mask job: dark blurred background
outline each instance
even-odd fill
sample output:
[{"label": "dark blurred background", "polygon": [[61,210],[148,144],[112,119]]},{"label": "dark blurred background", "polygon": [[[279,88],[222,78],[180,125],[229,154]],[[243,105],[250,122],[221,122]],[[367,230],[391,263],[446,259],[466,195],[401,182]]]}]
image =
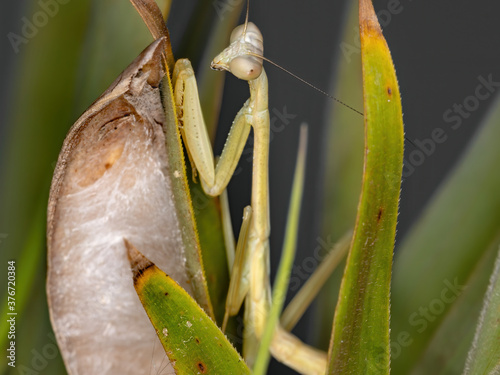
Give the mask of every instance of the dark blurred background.
[{"label": "dark blurred background", "polygon": [[[402,188],[397,243],[402,239],[436,189],[456,163],[492,102],[492,98],[478,101],[477,106],[463,115],[461,125],[455,129],[443,117],[456,104],[463,104],[475,91],[482,78],[500,82],[500,50],[498,46],[498,18],[500,3],[488,0],[464,1],[375,0],[374,4],[394,60],[401,90],[407,138],[416,143],[428,139],[436,128],[443,128],[448,138],[420,163],[413,144],[405,143],[405,177]],[[271,196],[273,265],[278,264],[296,152],[298,129],[301,122],[308,122],[310,131],[306,195],[304,200],[299,247],[298,263],[322,231],[321,217],[316,214],[323,206],[322,184],[325,166],[320,157],[329,147],[326,135],[328,130],[323,127],[332,112],[348,110],[272,66],[266,66],[270,87],[270,108],[296,115],[285,128],[274,136],[271,146],[270,176]],[[266,56],[321,89],[332,92],[335,83],[332,78],[340,62],[359,61],[355,43],[356,33],[342,34],[349,5],[341,1],[312,1],[286,0],[264,1],[252,0],[249,19],[259,26],[264,36]],[[20,54],[16,54],[7,36],[9,32],[20,33],[21,18],[31,14],[30,1],[20,1],[0,3],[1,53],[0,149],[2,177],[7,160],[5,152],[10,132],[8,118]],[[227,128],[237,111],[248,95],[247,85],[228,75],[222,114],[216,149],[222,148]],[[241,173],[234,177],[230,190],[235,228],[250,194],[251,163],[243,160]],[[169,23],[174,52],[179,57],[183,34],[196,1],[174,1]],[[363,127],[362,117],[353,112],[347,115],[353,127]],[[299,335],[306,338],[310,328],[307,322],[298,326]],[[353,90],[359,91],[359,101],[351,105],[358,106],[362,96],[360,83],[354,83]],[[273,367],[271,373],[288,373],[281,367]],[[9,244],[8,238],[0,244],[2,249]],[[10,215],[2,209],[2,215]],[[341,92],[338,99],[344,100]],[[8,183],[1,177],[2,184]]]}]

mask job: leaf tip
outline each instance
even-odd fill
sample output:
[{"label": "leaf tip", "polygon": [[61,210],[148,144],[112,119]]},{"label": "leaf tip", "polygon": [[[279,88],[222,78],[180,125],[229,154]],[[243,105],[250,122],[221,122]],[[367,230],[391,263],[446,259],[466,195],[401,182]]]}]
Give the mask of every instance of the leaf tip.
[{"label": "leaf tip", "polygon": [[127,239],[124,239],[124,243],[127,250],[127,253],[133,275],[134,284],[136,284],[138,280],[145,270],[155,265],[142,254],[138,251],[136,247],[130,243]]},{"label": "leaf tip", "polygon": [[381,36],[382,31],[376,14],[371,0],[359,0],[359,15],[360,29],[361,35],[369,33],[380,34]]}]

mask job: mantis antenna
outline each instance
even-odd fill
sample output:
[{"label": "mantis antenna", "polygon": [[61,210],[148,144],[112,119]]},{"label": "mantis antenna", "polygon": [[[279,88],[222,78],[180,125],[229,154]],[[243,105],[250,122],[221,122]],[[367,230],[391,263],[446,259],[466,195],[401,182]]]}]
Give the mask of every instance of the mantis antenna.
[{"label": "mantis antenna", "polygon": [[[251,52],[247,52],[247,54],[257,57],[268,62],[278,68],[305,84],[317,91],[323,94],[329,98],[349,109],[357,113],[362,116],[364,116],[363,112],[360,111],[331,95],[298,76],[278,64],[267,58],[261,55]],[[409,143],[415,148],[417,148],[414,142],[410,140],[406,135],[405,140]],[[248,12],[247,17],[248,19]],[[246,27],[246,22],[245,25]]]},{"label": "mantis antenna", "polygon": [[246,34],[247,27],[248,23],[249,11],[249,0],[247,2],[247,7],[245,21],[244,25],[243,36],[247,35]]},{"label": "mantis antenna", "polygon": [[[336,102],[353,111],[362,116],[364,116],[363,112],[360,111],[351,106],[337,98],[331,95],[298,76],[290,71],[269,59],[262,55],[247,50],[247,54],[258,58],[268,62],[274,66],[278,68],[305,84]],[[414,148],[418,147],[409,138],[405,136],[405,140],[409,142]],[[247,26],[248,14],[248,8],[247,13],[245,24],[245,30]],[[247,5],[249,4],[247,1]]]},{"label": "mantis antenna", "polygon": [[[257,68],[256,71],[251,71],[251,76],[248,74],[238,74],[240,69],[248,68],[248,65],[252,63],[248,60],[248,56],[252,56],[261,60],[259,64],[262,64],[262,60],[266,61],[310,87],[338,103],[348,108],[364,117],[364,113],[322,90],[273,61],[267,58],[263,54],[263,38],[258,28],[252,23],[248,21],[249,15],[249,4],[250,0],[248,0],[247,3],[245,20],[244,24],[236,28],[232,33],[230,39],[230,43],[231,43],[238,39],[244,42],[247,38],[247,31],[251,34],[257,35],[248,39],[253,40],[252,44],[258,43],[259,49],[255,52],[250,50],[240,51],[240,57],[235,58],[230,70],[234,75],[241,79],[248,80],[260,75],[261,68]],[[216,64],[212,64],[211,68],[215,70],[228,70]],[[243,31],[241,33],[241,27],[243,27]],[[244,63],[243,59],[247,60]],[[256,68],[256,62],[254,62]]]},{"label": "mantis antenna", "polygon": [[[265,61],[280,69],[286,73],[336,102],[364,117],[364,113],[351,106],[346,103],[322,90],[273,61],[263,56],[262,51],[255,52],[246,50],[244,53],[248,56],[252,56]],[[249,12],[249,0],[248,0],[245,20],[243,27],[243,31],[240,35],[239,31],[237,36],[244,40],[246,37],[247,30],[249,25],[257,30],[260,37],[260,43],[262,43],[262,36],[254,24],[248,22]],[[244,57],[234,58],[235,65],[242,66],[245,64],[240,61]],[[231,66],[233,74],[239,78],[247,80],[250,78],[245,77],[241,77],[234,72],[238,70],[238,68]],[[236,39],[235,34],[239,28],[236,28],[231,35],[231,42]],[[405,140],[409,142],[412,146],[416,148],[416,146],[409,138],[405,136]],[[220,70],[222,68],[212,65],[212,69]],[[255,75],[261,74],[259,69],[259,73]]]},{"label": "mantis antenna", "polygon": [[248,53],[253,56],[258,57],[268,62],[278,68],[305,84],[319,92],[323,94],[329,98],[346,107],[361,115],[361,117],[365,115],[360,111],[356,109],[335,97],[331,95],[317,87],[305,80],[291,72],[285,68],[276,63],[269,59],[263,56],[260,56],[254,53]]}]

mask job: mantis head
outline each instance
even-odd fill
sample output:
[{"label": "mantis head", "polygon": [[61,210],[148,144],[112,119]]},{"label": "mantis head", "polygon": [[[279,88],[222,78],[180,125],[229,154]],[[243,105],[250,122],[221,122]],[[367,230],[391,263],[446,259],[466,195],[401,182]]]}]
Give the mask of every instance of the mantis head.
[{"label": "mantis head", "polygon": [[214,58],[211,64],[211,68],[215,70],[225,70],[230,72],[238,78],[249,81],[255,79],[260,76],[263,68],[263,38],[261,32],[254,23],[248,22],[235,28],[232,33],[230,39],[230,45]]}]

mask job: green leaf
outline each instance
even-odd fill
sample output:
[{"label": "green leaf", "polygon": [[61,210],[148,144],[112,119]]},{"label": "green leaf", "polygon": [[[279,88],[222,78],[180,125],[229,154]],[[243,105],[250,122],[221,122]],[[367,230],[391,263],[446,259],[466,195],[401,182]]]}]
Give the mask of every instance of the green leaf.
[{"label": "green leaf", "polygon": [[[472,342],[476,323],[480,313],[480,309],[490,275],[492,271],[498,249],[497,240],[484,254],[467,281],[467,288],[455,294],[453,290],[443,289],[443,301],[454,303],[447,312],[432,338],[429,342],[425,351],[411,372],[411,375],[453,375],[462,373],[469,348]],[[397,357],[399,349],[398,344],[393,345],[393,356]],[[418,328],[422,330],[426,327],[421,320]]]},{"label": "green leaf", "polygon": [[361,0],[359,6],[365,117],[365,158],[362,188],[353,239],[342,283],[334,321],[330,347],[328,372],[338,374],[389,374],[389,304],[392,257],[397,219],[403,157],[403,144],[404,140],[401,103],[398,85],[390,53],[377,20],[371,1]]},{"label": "green leaf", "polygon": [[500,374],[500,322],[499,318],[500,304],[500,253],[499,251],[495,265],[479,320],[473,343],[468,357],[464,374]]},{"label": "green leaf", "polygon": [[135,288],[142,303],[175,370],[180,374],[250,374],[250,371],[243,360],[221,331],[193,299],[177,283],[138,252],[131,244],[127,244],[132,268]]},{"label": "green leaf", "polygon": [[[229,284],[229,272],[223,234],[220,209],[219,200],[206,196],[200,184],[196,184],[189,178],[189,189],[197,225],[199,240],[201,246],[203,266],[209,294],[216,322],[222,323],[225,309],[225,302]],[[188,177],[190,173],[190,169],[188,167]]]},{"label": "green leaf", "polygon": [[[197,301],[205,310],[209,315],[215,319],[212,302],[210,297],[204,269],[202,253],[195,216],[195,212],[196,202],[193,201],[186,172],[185,159],[175,109],[171,79],[168,73],[163,80],[162,95],[163,93],[163,105],[165,110],[166,120],[164,131],[166,136],[166,149],[169,166],[169,172],[172,182],[173,196],[181,229],[182,240],[185,247],[186,263],[186,271],[192,282],[193,293]],[[225,253],[223,240],[219,240],[215,247],[210,247],[211,250],[218,251],[218,254]],[[205,210],[215,208],[207,203]],[[209,257],[205,254],[205,258]]]},{"label": "green leaf", "polygon": [[[1,313],[6,319],[14,317],[16,324],[15,337],[17,351],[16,358],[18,365],[32,362],[33,354],[29,351],[21,349],[27,341],[32,347],[38,339],[47,339],[46,335],[51,331],[46,314],[40,314],[40,311],[46,311],[44,284],[46,275],[40,272],[40,265],[45,263],[45,227],[46,205],[43,201],[31,219],[30,225],[27,229],[25,236],[25,242],[17,254],[5,259],[5,278],[7,282],[7,271],[8,261],[14,261],[14,274],[12,280],[9,276],[9,281],[14,281],[13,287],[14,295],[9,295],[5,286],[5,295],[1,304]],[[0,329],[0,348],[10,348],[11,338],[8,334],[10,324],[1,324]],[[0,367],[0,373],[7,373],[7,363],[5,360]],[[51,364],[48,370],[52,372],[60,365],[60,361]],[[8,301],[15,301],[14,305],[9,304]],[[10,238],[0,238],[1,242]],[[47,196],[44,190],[43,199]],[[14,298],[8,300],[8,295]],[[13,312],[17,315],[7,315]],[[43,298],[36,298],[37,294]],[[29,318],[30,328],[27,323]],[[33,317],[32,312],[36,312]]]},{"label": "green leaf", "polygon": [[[2,237],[0,247],[0,261],[4,266],[9,258],[17,260],[18,315],[19,319],[16,328],[17,356],[17,368],[12,370],[12,374],[27,368],[31,369],[35,351],[40,352],[47,344],[54,348],[54,341],[47,336],[53,332],[48,319],[45,289],[45,213],[50,179],[64,134],[74,120],[74,110],[77,73],[83,40],[90,13],[90,1],[77,1],[59,5],[59,12],[26,44],[22,44],[14,73],[8,118],[5,124],[8,140],[4,142],[5,148],[0,149],[3,174],[0,183],[0,204],[3,213],[0,217],[0,225]],[[47,362],[45,373],[58,374],[61,367],[60,357]],[[29,18],[41,9],[38,1],[26,1],[25,15]],[[0,293],[2,304],[7,300],[5,287]],[[1,361],[0,372],[2,372],[7,361]],[[7,336],[2,334],[2,351]]]},{"label": "green leaf", "polygon": [[[499,242],[500,232],[500,174],[491,172],[497,170],[500,157],[500,149],[497,142],[500,137],[500,99],[497,98],[492,110],[454,170],[439,189],[399,249],[395,260],[392,295],[392,331],[393,348],[399,352],[392,360],[394,374],[408,373],[417,363],[439,327],[445,315],[452,305],[447,303],[444,309],[435,310],[426,316],[421,313],[421,308],[430,310],[432,301],[439,299],[447,282],[463,287],[470,278],[486,251]],[[408,343],[402,346],[398,336],[405,333],[409,335]],[[425,320],[425,329],[420,330],[415,320]],[[488,283],[485,279],[483,289]]]}]

